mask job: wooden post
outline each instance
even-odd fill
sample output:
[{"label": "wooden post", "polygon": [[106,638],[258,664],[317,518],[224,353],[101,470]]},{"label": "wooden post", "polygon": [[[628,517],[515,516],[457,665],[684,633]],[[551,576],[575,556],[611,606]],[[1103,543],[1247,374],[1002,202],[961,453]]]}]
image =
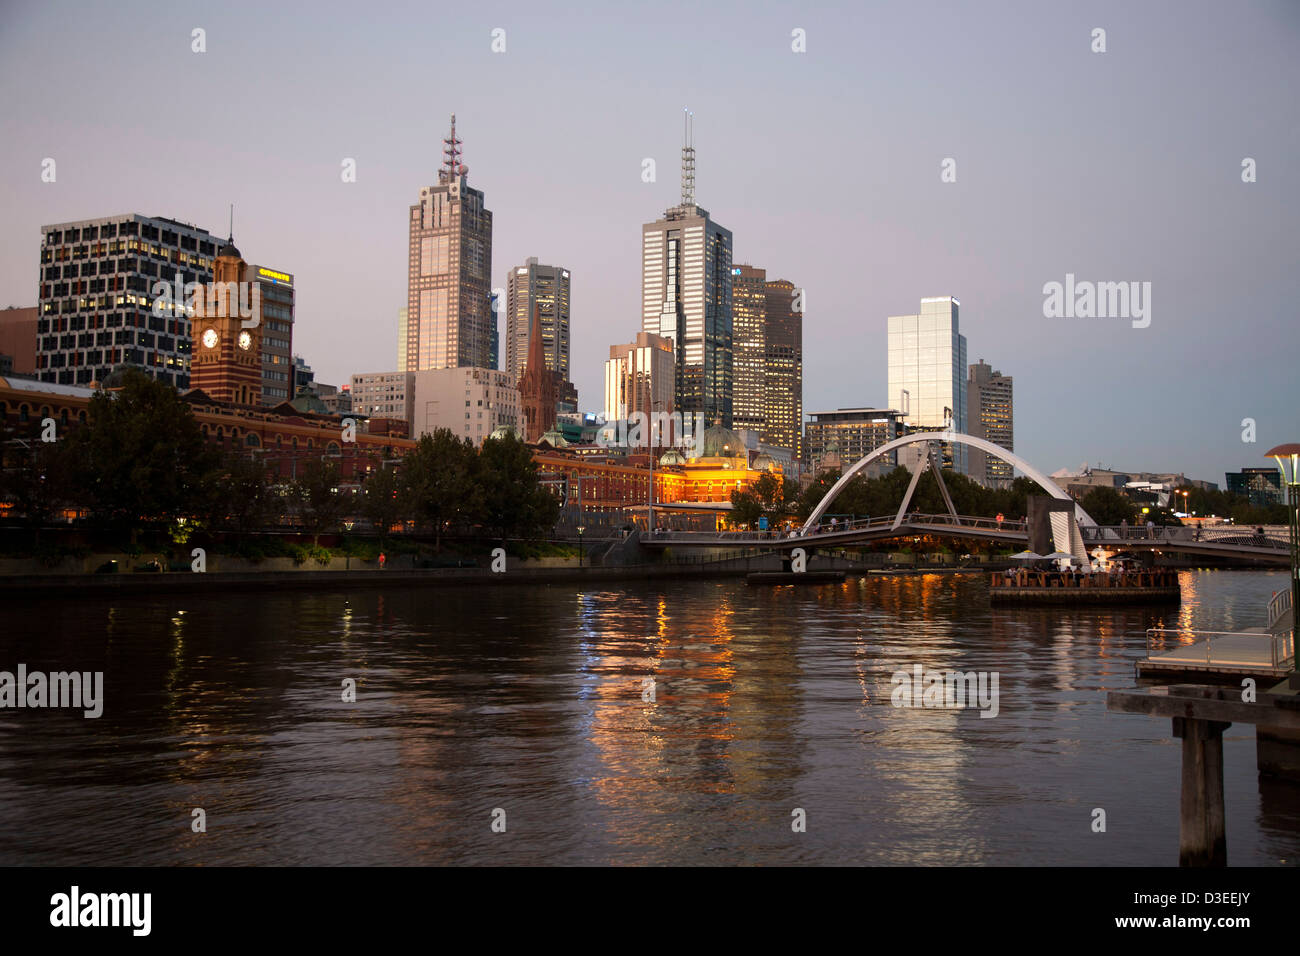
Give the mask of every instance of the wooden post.
[{"label": "wooden post", "polygon": [[1180,867],[1226,866],[1226,833],[1223,791],[1223,731],[1232,725],[1228,722],[1178,717],[1173,717],[1173,735],[1182,739],[1182,784],[1180,808]]}]

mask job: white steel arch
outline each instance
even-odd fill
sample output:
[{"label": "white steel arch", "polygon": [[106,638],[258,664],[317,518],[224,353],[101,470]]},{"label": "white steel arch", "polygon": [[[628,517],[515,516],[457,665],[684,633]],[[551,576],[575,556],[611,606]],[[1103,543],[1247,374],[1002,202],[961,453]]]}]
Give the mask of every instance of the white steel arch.
[{"label": "white steel arch", "polygon": [[[805,527],[813,528],[837,495],[864,467],[873,461],[900,448],[910,445],[931,442],[955,442],[973,447],[1007,462],[1033,480],[1053,497],[1062,500],[1072,500],[1069,495],[1044,474],[1011,452],[984,439],[955,432],[942,431],[917,433],[893,440],[872,451],[849,468],[823,498],[805,522]],[[1075,502],[1075,516],[1080,525],[1096,526],[1096,522]]]}]

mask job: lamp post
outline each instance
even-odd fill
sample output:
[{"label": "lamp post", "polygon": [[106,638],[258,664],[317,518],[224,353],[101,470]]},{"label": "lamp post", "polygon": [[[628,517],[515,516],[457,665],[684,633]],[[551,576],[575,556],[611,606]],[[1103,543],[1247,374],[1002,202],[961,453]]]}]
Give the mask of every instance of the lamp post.
[{"label": "lamp post", "polygon": [[1292,653],[1293,663],[1289,683],[1291,689],[1300,689],[1300,668],[1296,667],[1300,656],[1296,652],[1296,617],[1300,612],[1300,443],[1290,443],[1277,446],[1266,453],[1266,457],[1274,458],[1277,463],[1287,492],[1287,506],[1291,563],[1292,619]]},{"label": "lamp post", "polygon": [[654,413],[664,405],[663,400],[657,400],[650,403],[651,414],[649,423],[650,441],[649,482],[647,508],[647,535],[653,535],[654,474],[655,452],[654,434],[656,425]]},{"label": "lamp post", "polygon": [[1182,491],[1178,492],[1184,497],[1184,515],[1187,516],[1190,514],[1189,509],[1189,491]]},{"label": "lamp post", "polygon": [[576,528],[579,538],[579,567],[582,568],[583,564],[583,552],[582,541],[586,526],[580,525]]}]

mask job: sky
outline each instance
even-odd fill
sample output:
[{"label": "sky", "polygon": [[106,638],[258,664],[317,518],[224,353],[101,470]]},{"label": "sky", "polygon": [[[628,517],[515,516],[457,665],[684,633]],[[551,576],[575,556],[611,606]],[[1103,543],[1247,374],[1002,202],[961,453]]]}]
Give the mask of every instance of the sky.
[{"label": "sky", "polygon": [[[572,271],[572,372],[583,410],[600,410],[607,348],[640,330],[640,228],[678,202],[683,107],[695,113],[696,201],[734,234],[734,256],[804,288],[804,411],[887,405],[886,317],[918,312],[921,297],[956,295],[971,364],[982,358],[1015,380],[1015,452],[1045,472],[1082,465],[1183,473],[1223,485],[1224,471],[1265,464],[1268,447],[1299,439],[1296,217],[1300,210],[1300,2],[996,2],[529,4],[13,2],[0,2],[0,307],[36,304],[41,225],[132,212],[178,219],[223,235],[234,202],[236,242],[247,259],[294,273],[297,298],[294,345],[324,383],[345,384],[351,374],[395,368],[398,310],[406,304],[407,216],[421,186],[435,184],[450,113],[455,113],[470,179],[494,215],[493,286],[530,255]],[[1044,284],[1075,281],[1151,283],[1149,326],[1124,317],[1046,317]],[[41,181],[44,159],[56,160],[55,182]],[[344,160],[356,160],[356,182],[343,182]],[[655,159],[655,182],[643,182],[644,159]],[[193,52],[194,29],[203,29],[206,52]],[[1243,160],[1254,160],[1255,182],[1243,182]]]}]

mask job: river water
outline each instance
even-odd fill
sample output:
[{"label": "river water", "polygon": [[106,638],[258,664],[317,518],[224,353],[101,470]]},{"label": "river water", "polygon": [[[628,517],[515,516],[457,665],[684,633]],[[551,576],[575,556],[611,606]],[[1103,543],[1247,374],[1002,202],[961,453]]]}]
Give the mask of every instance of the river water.
[{"label": "river water", "polygon": [[[1177,864],[1180,749],[1168,720],[1106,713],[1105,691],[1132,686],[1146,627],[1177,624],[1219,630],[1263,624],[1268,595],[1286,584],[1285,572],[1182,572],[1184,602],[1179,609],[991,609],[979,575],[874,576],[821,587],[748,588],[736,579],[616,584],[585,590],[557,585],[8,600],[0,626],[0,669],[104,671],[104,710],[97,720],[70,710],[0,709],[0,864],[204,864]],[[1300,788],[1257,777],[1253,728],[1235,724],[1225,734],[1225,789],[1229,864],[1293,865],[1300,856]],[[891,674],[918,664],[928,671],[997,672],[998,712],[892,706]],[[193,832],[194,808],[203,809],[207,832]],[[356,681],[356,702],[343,701],[345,678]],[[1105,811],[1105,833],[1092,830],[1097,808]]]}]

